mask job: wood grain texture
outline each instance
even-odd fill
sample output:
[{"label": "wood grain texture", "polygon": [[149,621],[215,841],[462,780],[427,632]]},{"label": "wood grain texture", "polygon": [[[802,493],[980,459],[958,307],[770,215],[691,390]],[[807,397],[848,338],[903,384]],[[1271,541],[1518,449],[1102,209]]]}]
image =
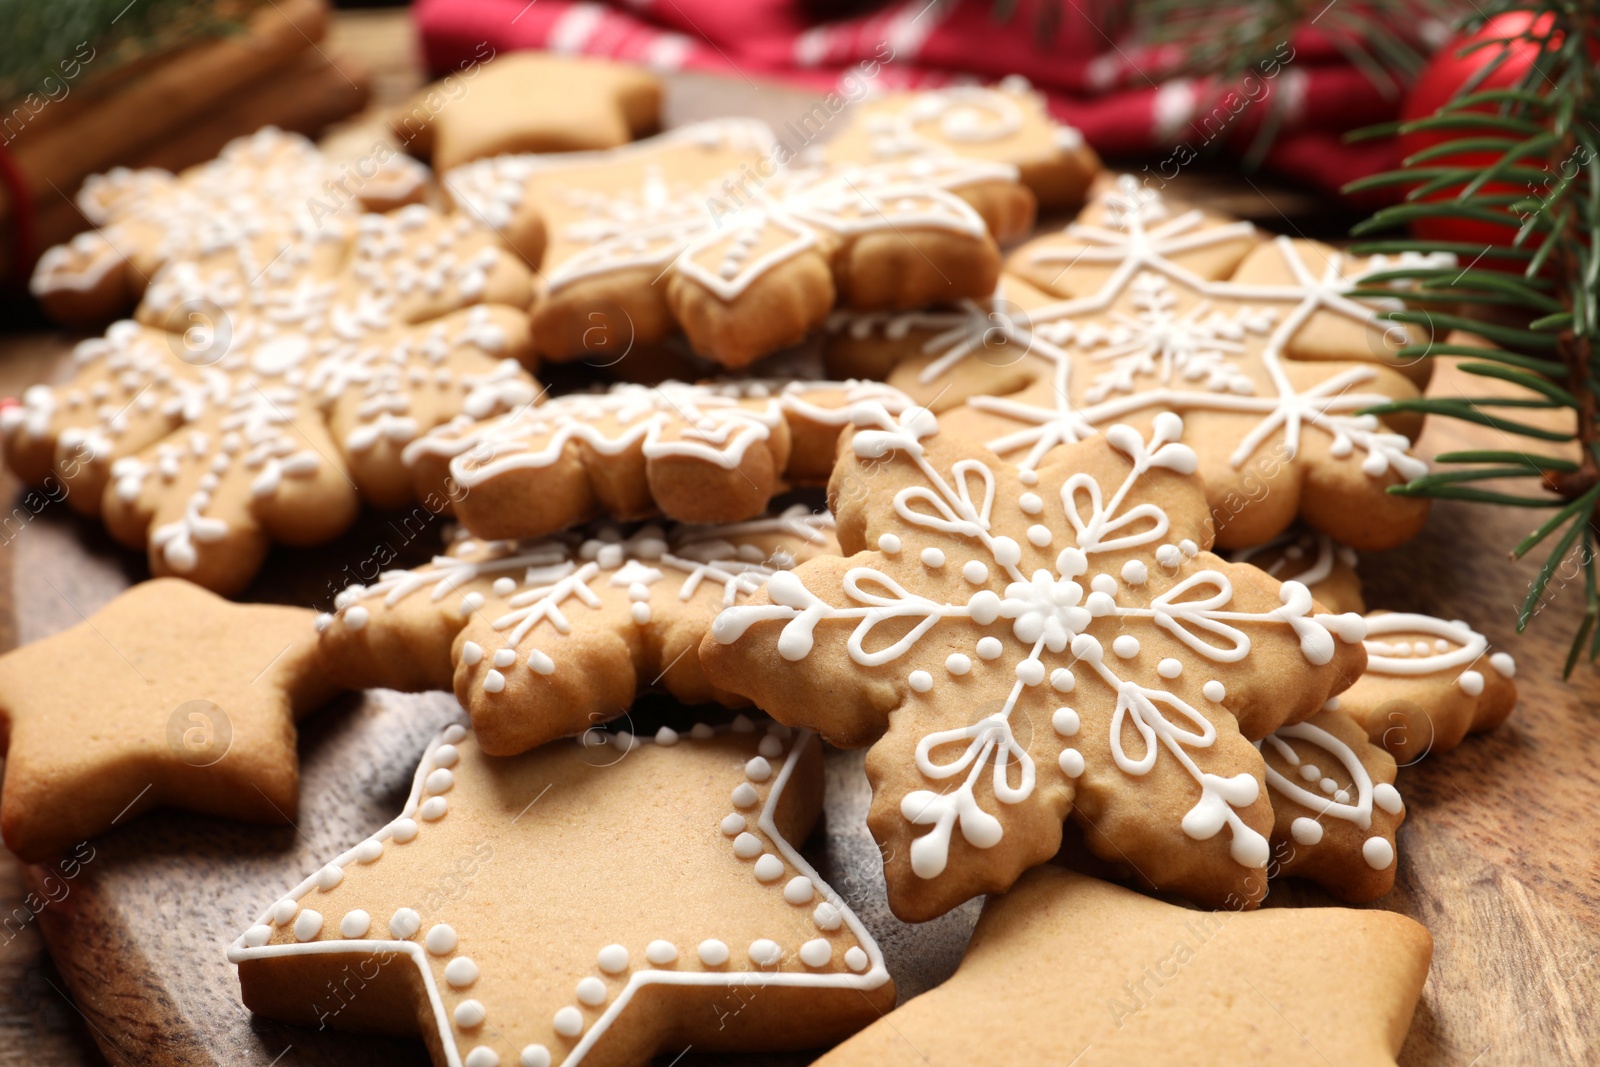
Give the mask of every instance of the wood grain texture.
[{"label": "wood grain texture", "polygon": [[[1377,904],[1423,921],[1435,937],[1435,964],[1400,1061],[1410,1067],[1593,1062],[1600,1041],[1600,852],[1594,844],[1600,788],[1600,682],[1588,665],[1562,684],[1561,661],[1582,604],[1578,586],[1557,581],[1527,636],[1514,635],[1516,611],[1535,565],[1509,563],[1503,551],[1531,526],[1527,515],[1466,505],[1443,505],[1419,541],[1361,562],[1370,606],[1464,618],[1518,658],[1521,704],[1504,728],[1402,771],[1398,783],[1410,810],[1400,834],[1400,878],[1394,891]],[[348,698],[309,720],[302,731],[303,801],[298,827],[262,828],[159,812],[105,836],[61,897],[0,947],[0,1064],[95,1064],[100,1054],[116,1064],[422,1064],[421,1044],[288,1027],[248,1016],[224,947],[268,902],[318,864],[386,822],[403,803],[417,753],[449,712],[445,699],[380,693]],[[54,504],[0,543],[0,648],[38,639],[72,624],[144,575],[142,558],[111,546],[99,527]],[[878,855],[862,824],[868,800],[859,753],[830,753],[827,815],[805,851],[878,936],[904,998],[944,978],[959,960],[977,905],[920,928],[901,925],[885,910]],[[369,516],[345,537],[314,552],[277,552],[246,598],[320,605],[383,544],[412,560],[432,552],[436,529],[414,539],[384,516]],[[336,19],[332,41],[373,69],[378,108],[340,134],[356,150],[380,134],[382,107],[400,101],[422,81],[410,61],[409,29],[400,15],[361,13]],[[1317,201],[1259,181],[1185,175],[1174,190],[1286,232],[1330,233]],[[781,123],[811,106],[805,93],[701,76],[683,76],[668,86],[669,125],[738,111]],[[0,394],[39,379],[70,339],[53,335],[0,341]],[[1435,421],[1420,446],[1425,454],[1464,447],[1511,447],[1493,431]],[[46,869],[20,867],[0,851],[0,913],[45,885]],[[1316,889],[1287,883],[1275,889],[1267,906],[1323,901]],[[1446,366],[1429,392],[1454,396],[1465,379]],[[5,479],[0,498],[14,500],[18,486]],[[56,965],[39,955],[41,932]],[[675,714],[656,706],[638,716]]]}]

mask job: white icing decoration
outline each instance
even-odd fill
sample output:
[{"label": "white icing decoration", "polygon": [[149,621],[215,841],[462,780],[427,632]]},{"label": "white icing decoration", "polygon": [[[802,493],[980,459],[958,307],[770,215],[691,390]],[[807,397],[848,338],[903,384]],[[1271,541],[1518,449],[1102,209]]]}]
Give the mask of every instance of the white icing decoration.
[{"label": "white icing decoration", "polygon": [[[121,501],[139,501],[146,488],[191,485],[179,516],[148,531],[151,552],[178,573],[194,573],[211,546],[226,545],[231,522],[214,504],[246,498],[253,510],[296,482],[341,477],[344,468],[308,445],[298,420],[339,414],[351,424],[340,445],[347,459],[358,461],[381,443],[399,447],[427,428],[409,411],[420,398],[440,417],[456,410],[486,416],[532,402],[537,386],[515,361],[499,357],[507,338],[486,305],[427,322],[406,322],[424,275],[431,295],[446,293],[444,311],[487,295],[472,283],[512,259],[490,228],[414,206],[392,216],[362,214],[359,199],[323,189],[337,169],[302,137],[266,128],[229,143],[215,160],[177,175],[120,168],[88,180],[79,198],[104,229],[42,256],[32,284],[39,294],[97,284],[142,242],[127,227],[160,234],[159,247],[144,249],[164,265],[150,277],[139,311],[148,321],[195,324],[159,339],[128,321],[75,348],[76,367],[108,372],[91,390],[95,405],[72,404],[73,388],[28,390],[12,424],[37,437],[49,432],[53,412],[78,406],[88,423],[61,427],[60,443],[110,467],[113,490]],[[362,196],[416,189],[426,169],[397,155],[362,182]],[[424,267],[418,230],[461,228],[473,253]],[[151,411],[167,417],[171,428],[150,447],[122,457],[133,420]],[[362,283],[351,289],[329,274],[318,247],[336,244],[342,272]],[[495,371],[462,370],[449,356],[470,348]]]},{"label": "white icing decoration", "polygon": [[427,950],[431,955],[447,955],[453,952],[457,946],[458,938],[454,929],[447,924],[436,924],[429,929],[423,941]]},{"label": "white icing decoration", "polygon": [[583,1017],[581,1011],[574,1007],[568,1006],[560,1009],[554,1014],[552,1021],[553,1028],[558,1035],[570,1038],[576,1037],[583,1032]]},{"label": "white icing decoration", "polygon": [[799,955],[802,962],[808,967],[819,968],[826,966],[832,960],[833,950],[831,942],[823,938],[817,938],[806,942],[800,947]]},{"label": "white icing decoration", "polygon": [[319,935],[324,925],[324,917],[318,912],[311,909],[302,909],[294,921],[292,929],[293,935],[296,941],[303,942],[309,941]]},{"label": "white icing decoration", "polygon": [[[1315,782],[1322,795],[1312,792],[1276,768],[1271,760],[1265,762],[1268,788],[1316,814],[1316,818],[1298,817],[1291,824],[1291,837],[1302,846],[1314,846],[1324,838],[1320,820],[1329,817],[1345,820],[1363,831],[1371,828],[1374,806],[1390,814],[1398,814],[1403,806],[1398,791],[1388,783],[1374,783],[1355,750],[1331,733],[1309,722],[1284,726],[1256,744],[1265,756],[1269,749],[1308,783]],[[1289,741],[1311,745],[1343,768],[1357,794],[1354,799],[1333,778],[1325,776],[1316,764],[1305,762]],[[1375,869],[1386,869],[1393,860],[1393,848],[1383,837],[1372,837],[1363,845],[1363,854]]]},{"label": "white icing decoration", "polygon": [[[1268,841],[1237,814],[1259,795],[1259,781],[1247,773],[1226,778],[1203,772],[1188,752],[1213,746],[1217,733],[1211,721],[1176,695],[1139,684],[1107,664],[1102,643],[1085,631],[1097,617],[1145,621],[1217,665],[1245,660],[1252,644],[1243,626],[1276,625],[1292,631],[1308,664],[1330,663],[1338,642],[1361,639],[1360,617],[1317,615],[1309,589],[1295,581],[1281,585],[1278,608],[1260,612],[1232,611],[1233,585],[1223,571],[1199,568],[1150,600],[1123,606],[1116,580],[1105,573],[1087,598],[1080,583],[1097,554],[1155,550],[1171,527],[1159,504],[1129,500],[1142,478],[1154,468],[1192,475],[1199,461],[1182,440],[1182,419],[1168,412],[1156,416],[1149,440],[1127,426],[1110,426],[1105,439],[1130,462],[1122,482],[1110,493],[1087,473],[1072,473],[1059,489],[1072,542],[1056,556],[1056,570],[1023,571],[1018,543],[995,530],[991,518],[998,477],[986,462],[970,457],[954,462],[948,476],[932,466],[920,441],[938,432],[937,420],[923,408],[897,413],[860,411],[851,448],[863,460],[895,454],[914,466],[922,480],[895,492],[892,512],[906,528],[962,538],[1005,574],[1004,597],[982,588],[963,603],[941,603],[921,596],[869,564],[853,566],[842,577],[848,606],[837,606],[812,593],[795,574],[783,573],[768,583],[769,605],[738,605],[722,610],[711,627],[714,640],[731,644],[756,622],[780,622],[778,654],[793,661],[810,654],[817,625],[824,620],[856,621],[844,647],[855,664],[870,668],[895,661],[946,620],[964,620],[1005,631],[1027,651],[1014,670],[1017,679],[1001,708],[968,726],[928,733],[914,750],[917,771],[940,790],[911,790],[900,800],[902,817],[930,830],[912,842],[909,861],[916,876],[931,879],[944,872],[954,831],[977,849],[994,847],[1004,834],[1000,820],[977,803],[975,788],[981,774],[991,770],[992,792],[1001,804],[1019,804],[1035,790],[1034,759],[1012,732],[1011,715],[1024,689],[1044,682],[1047,656],[1068,656],[1117,694],[1109,731],[1113,761],[1125,774],[1143,776],[1165,750],[1199,786],[1199,798],[1180,824],[1187,835],[1204,841],[1229,828],[1232,856],[1244,866],[1263,867],[1269,858]],[[990,661],[1004,654],[1004,644],[987,633],[975,645],[979,657]],[[1140,641],[1126,632],[1112,642],[1121,659],[1136,660]],[[897,625],[895,639],[872,644],[873,630],[888,619]],[[1215,679],[1203,687],[1207,699],[1221,701],[1226,692]],[[1066,692],[1075,684],[1070,673],[1052,675],[1052,686]],[[1186,539],[1176,548],[1182,558],[1195,558],[1199,546]],[[1131,733],[1143,742],[1138,756],[1124,750],[1124,737]],[[941,763],[934,754],[947,746],[961,746],[956,758]],[[1072,774],[1081,755],[1062,764]]]},{"label": "white icing decoration", "polygon": [[[1112,266],[1112,274],[1094,295],[1055,302],[1013,317],[995,311],[992,302],[1005,306],[1002,292],[991,302],[964,301],[958,310],[835,315],[829,326],[863,338],[877,331],[894,338],[914,329],[934,330],[923,351],[935,357],[920,374],[923,384],[937,382],[965,359],[981,358],[992,335],[1049,366],[1051,403],[1044,407],[1004,397],[974,396],[970,407],[1020,423],[1023,428],[984,443],[1003,457],[1025,451],[1020,466],[1031,470],[1053,447],[1082,439],[1117,421],[1150,409],[1225,412],[1259,418],[1228,459],[1239,469],[1280,429],[1288,459],[1299,454],[1303,430],[1313,428],[1327,434],[1335,457],[1363,450],[1362,471],[1377,479],[1392,470],[1408,481],[1427,472],[1427,464],[1410,454],[1410,442],[1360,410],[1389,401],[1385,395],[1356,389],[1379,376],[1370,366],[1347,367],[1302,390],[1290,380],[1283,355],[1292,338],[1319,312],[1355,322],[1378,337],[1388,324],[1377,316],[1394,307],[1393,301],[1358,301],[1346,295],[1362,283],[1346,274],[1347,255],[1334,252],[1318,276],[1287,237],[1276,238],[1276,247],[1293,278],[1290,284],[1272,285],[1206,281],[1180,265],[1172,256],[1229,242],[1254,232],[1248,222],[1212,226],[1199,209],[1170,217],[1159,196],[1127,175],[1107,197],[1105,225],[1069,224],[1070,246],[1032,250],[1032,261]],[[1257,395],[1256,385],[1237,365],[1249,337],[1272,384],[1271,395]],[[1111,363],[1077,398],[1072,387],[1075,363]],[[1184,314],[1173,313],[1172,285],[1194,291],[1199,301]],[[1134,316],[1114,312],[1109,326],[1098,321],[1124,292],[1132,294]],[[1230,315],[1218,311],[1213,300],[1240,304]]]},{"label": "white icing decoration", "polygon": [[408,908],[401,908],[396,911],[392,917],[389,925],[390,931],[394,936],[403,940],[408,940],[416,934],[421,928],[421,918],[415,910]]},{"label": "white icing decoration", "polygon": [[[779,167],[737,202],[743,209],[728,218],[706,210],[706,203],[726,195],[721,183],[740,174],[734,171],[671,186],[650,166],[653,154],[679,146],[725,146],[770,160],[776,140],[772,129],[752,119],[726,119],[684,127],[608,152],[549,155],[501,155],[454,168],[444,177],[452,196],[468,214],[500,229],[522,208],[530,180],[537,179],[544,194],[579,210],[580,218],[562,227],[561,238],[578,249],[558,262],[545,262],[543,279],[551,294],[584,279],[630,270],[688,278],[726,302],[735,300],[764,273],[825,242],[864,233],[930,228],[980,236],[986,232],[981,217],[951,190],[985,180],[1017,180],[1015,167],[948,154],[926,161]],[[610,193],[587,188],[584,167],[627,161],[644,162],[644,180],[637,186]]]},{"label": "white icing decoration", "polygon": [[[1487,651],[1488,640],[1461,621],[1452,622],[1425,615],[1406,613],[1384,613],[1368,616],[1365,643],[1368,654],[1368,673],[1395,676],[1416,676],[1444,671],[1456,671],[1471,665]],[[1448,651],[1438,650],[1436,644],[1423,643],[1419,652],[1412,644],[1390,642],[1382,639],[1399,634],[1419,634],[1445,641]],[[1471,694],[1470,683],[1463,683],[1462,688]],[[1482,675],[1477,674],[1477,683],[1481,693]]]},{"label": "white icing decoration", "polygon": [[[504,692],[524,642],[565,636],[574,629],[570,612],[601,609],[605,605],[595,587],[606,584],[628,588],[631,596],[657,593],[686,601],[703,587],[721,587],[724,606],[752,595],[795,560],[793,553],[759,551],[752,560],[745,551],[778,534],[795,547],[826,545],[833,519],[797,504],[774,516],[744,522],[702,527],[679,527],[669,536],[656,526],[645,526],[627,538],[608,542],[564,537],[494,543],[482,556],[480,546],[459,544],[421,568],[387,572],[370,585],[352,585],[337,595],[338,617],[367,619],[370,609],[391,609],[412,597],[425,594],[438,604],[466,584],[488,578],[512,577],[514,591],[490,623],[505,644],[491,653],[474,640],[463,641],[458,659],[468,668],[493,663],[476,682],[485,693]],[[522,666],[545,677],[559,668],[555,658],[541,648],[531,648]],[[663,726],[656,738],[676,737],[676,733]],[[477,611],[485,601],[473,592]]]},{"label": "white icing decoration", "polygon": [[479,976],[479,969],[473,960],[464,956],[458,956],[450,961],[446,966],[444,974],[447,982],[454,988],[466,988],[473,984]]},{"label": "white icing decoration", "polygon": [[[880,950],[857,917],[844,906],[800,854],[777,830],[776,815],[786,786],[815,737],[774,723],[766,737],[788,745],[782,764],[771,771],[766,800],[754,821],[773,851],[761,857],[792,875],[781,889],[785,900],[799,908],[822,896],[812,912],[817,929],[828,933],[846,926],[856,943],[846,951],[845,962],[851,973],[786,971],[780,966],[786,951],[777,942],[762,938],[749,946],[748,955],[755,968],[733,967],[712,972],[675,968],[680,952],[672,942],[658,938],[647,943],[642,956],[652,967],[629,970],[630,952],[624,944],[608,944],[596,952],[595,965],[603,973],[627,977],[614,994],[602,979],[591,975],[578,981],[573,994],[578,1003],[605,1008],[586,1029],[583,1012],[571,1005],[558,1010],[551,1021],[559,1036],[578,1040],[565,1055],[564,1064],[580,1063],[645,984],[750,986],[769,985],[851,989],[877,988],[889,979]],[[318,890],[319,871],[274,904],[228,948],[229,961],[351,950],[409,957],[418,967],[438,1028],[437,1035],[451,1063],[460,1055],[455,1029],[482,1026],[490,1010],[477,1000],[464,1000],[449,1012],[432,980],[428,956],[446,955],[455,950],[456,932],[445,924],[434,924],[420,943],[413,940],[423,923],[415,910],[401,907],[389,922],[394,940],[363,940],[371,920],[364,911],[348,911],[341,923],[342,941],[321,941],[313,931],[293,944],[271,944],[272,926],[295,921],[297,930],[324,927],[321,916],[300,907],[297,901]],[[464,726],[452,725],[432,743],[420,762],[404,812],[415,812],[424,801],[428,774],[441,763],[458,764],[460,755],[452,748],[468,736]],[[443,979],[453,989],[467,989],[479,980],[479,966],[468,956],[456,955],[444,966]],[[694,951],[706,968],[724,968],[732,955],[726,942],[707,938]],[[551,1063],[547,1047],[530,1043],[522,1048],[518,1063],[535,1067]],[[814,971],[827,966],[810,943],[825,939],[811,938],[790,951],[807,951],[801,961]],[[459,1063],[498,1063],[497,1053],[479,1044]],[[371,839],[383,843],[402,823],[410,825],[414,838],[420,828],[405,814]],[[728,728],[733,734],[751,734],[754,725],[744,715]],[[342,867],[354,861],[354,850],[336,858],[331,866]],[[687,736],[698,739],[717,734],[696,729]]]}]

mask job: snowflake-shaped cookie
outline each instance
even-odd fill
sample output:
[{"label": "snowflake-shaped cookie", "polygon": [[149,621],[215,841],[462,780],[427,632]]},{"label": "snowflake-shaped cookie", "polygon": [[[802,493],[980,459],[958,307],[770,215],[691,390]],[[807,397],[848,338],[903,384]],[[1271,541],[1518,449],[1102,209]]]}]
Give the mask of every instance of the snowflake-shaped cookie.
[{"label": "snowflake-shaped cookie", "polygon": [[1490,652],[1488,639],[1465,622],[1411,613],[1377,611],[1366,615],[1368,667],[1350,691],[1340,696],[1337,705],[1363,727],[1374,744],[1383,746],[1403,765],[1412,765],[1428,754],[1446,752],[1458,746],[1467,734],[1492,730],[1504,722],[1517,704],[1516,661],[1505,651]]},{"label": "snowflake-shaped cookie", "polygon": [[930,918],[979,893],[1003,890],[1024,870],[1053,856],[1069,812],[1089,830],[1091,845],[1131,864],[1145,881],[1207,903],[1261,898],[1273,819],[1260,755],[1248,741],[1310,716],[1361,672],[1361,618],[1323,614],[1305,586],[1212,557],[1195,452],[1180,441],[1183,420],[1169,412],[1155,417],[1149,437],[1123,425],[1071,446],[1037,468],[1018,468],[946,432],[925,408],[895,416],[866,414],[830,484],[844,559],[816,559],[775,577],[750,603],[722,611],[700,653],[712,684],[741,693],[782,721],[805,724],[841,745],[872,745],[866,764],[875,795],[869,822],[885,853],[891,905],[904,919]]},{"label": "snowflake-shaped cookie", "polygon": [[1396,833],[1405,816],[1403,801],[1394,786],[1398,768],[1393,756],[1368,740],[1362,727],[1338,707],[1338,697],[1307,721],[1281,727],[1257,744],[1265,760],[1267,785],[1276,819],[1272,836],[1275,875],[1313,879],[1343,900],[1362,903],[1382,896],[1392,887],[1397,868]]},{"label": "snowflake-shaped cookie", "polygon": [[77,206],[96,228],[46,252],[35,267],[30,289],[52,316],[62,321],[99,322],[131,306],[162,267],[228,245],[250,245],[268,259],[284,244],[298,243],[328,218],[352,219],[364,209],[382,211],[419,199],[425,191],[428,170],[401,153],[376,153],[354,165],[334,163],[305,138],[266,126],[252,135],[231,141],[215,159],[175,175],[161,169],[118,169],[88,178],[76,198]]},{"label": "snowflake-shaped cookie", "polygon": [[874,403],[897,413],[911,404],[897,389],[875,382],[788,382],[753,379],[699,384],[667,382],[652,386],[620,384],[601,394],[572,394],[481,422],[464,415],[410,444],[405,452],[419,495],[453,486],[454,512],[460,523],[482,538],[535,537],[565,529],[600,514],[627,521],[661,514],[678,521],[709,523],[742,521],[764,512],[771,497],[794,484],[823,485],[832,469],[839,437],[857,404]]},{"label": "snowflake-shaped cookie", "polygon": [[823,780],[820,746],[812,735],[773,724],[764,731],[742,716],[723,729],[701,724],[681,734],[664,728],[650,741],[619,733],[601,750],[574,743],[552,744],[513,758],[489,757],[465,726],[450,726],[426,748],[404,809],[395,820],[315,872],[269,907],[229,947],[246,1007],[261,1015],[309,1026],[422,1032],[435,1067],[633,1066],[681,1045],[724,1051],[787,1049],[837,1041],[894,1007],[894,988],[878,946],[848,906],[790,842],[803,840],[820,815]]},{"label": "snowflake-shaped cookie", "polygon": [[510,755],[626,714],[640,691],[659,688],[688,703],[718,702],[735,707],[746,701],[709,683],[699,665],[698,646],[718,610],[747,600],[775,574],[817,555],[837,553],[831,517],[796,506],[771,518],[709,527],[644,527],[626,536],[614,528],[541,540],[480,542],[464,536],[427,566],[384,574],[370,585],[354,585],[339,594],[335,612],[317,619],[329,674],[351,688],[451,689],[470,714],[486,751]]},{"label": "snowflake-shaped cookie", "polygon": [[1304,530],[1292,530],[1261,545],[1228,553],[1227,558],[1234,562],[1252,564],[1279,581],[1297,581],[1307,586],[1320,604],[1337,613],[1365,612],[1365,601],[1360,579],[1356,571],[1357,555],[1353,549],[1337,543],[1326,535]]},{"label": "snowflake-shaped cookie", "polygon": [[69,487],[69,503],[85,514],[100,515],[118,540],[148,550],[153,573],[179,575],[221,592],[236,592],[251,579],[273,540],[304,546],[338,535],[352,520],[362,500],[390,508],[412,500],[412,476],[400,457],[407,443],[460,414],[484,418],[535,402],[539,388],[520,362],[530,355],[525,305],[532,287],[527,268],[488,231],[464,216],[444,217],[418,204],[393,213],[328,219],[321,228],[291,237],[274,253],[252,240],[220,240],[168,262],[151,281],[135,317],[76,347],[65,382],[31,387],[0,419],[8,464],[29,482],[54,474]]},{"label": "snowflake-shaped cookie", "polygon": [[1389,548],[1414,536],[1426,519],[1427,502],[1386,494],[1386,488],[1422,474],[1427,466],[1408,451],[1417,420],[1382,421],[1362,409],[1418,395],[1428,361],[1397,368],[1392,352],[1419,337],[1381,318],[1386,301],[1351,298],[1359,278],[1385,265],[1375,260],[1350,261],[1332,248],[1281,238],[1261,244],[1248,224],[1224,222],[1197,210],[1171,215],[1160,202],[1125,190],[1107,194],[1061,235],[1029,243],[1013,255],[1009,265],[1032,264],[1027,280],[1009,275],[996,298],[952,311],[836,317],[831,366],[857,373],[879,372],[919,401],[947,410],[946,424],[1027,468],[1039,465],[1057,448],[1123,422],[1147,432],[1156,413],[1173,410],[1185,417],[1218,522],[1217,543],[1233,548],[1258,544],[1280,533],[1296,516],[1358,549]]},{"label": "snowflake-shaped cookie", "polygon": [[914,307],[986,294],[998,276],[999,254],[982,215],[960,193],[981,201],[1019,191],[1015,167],[957,157],[852,166],[789,166],[790,153],[766,126],[752,120],[725,120],[688,126],[611,151],[560,156],[498,156],[448,171],[442,182],[463,209],[484,219],[541,268],[542,290],[532,318],[538,352],[553,359],[572,359],[619,337],[647,347],[682,331],[696,350],[728,366],[741,366],[802,337],[821,324],[836,304],[867,309]]}]

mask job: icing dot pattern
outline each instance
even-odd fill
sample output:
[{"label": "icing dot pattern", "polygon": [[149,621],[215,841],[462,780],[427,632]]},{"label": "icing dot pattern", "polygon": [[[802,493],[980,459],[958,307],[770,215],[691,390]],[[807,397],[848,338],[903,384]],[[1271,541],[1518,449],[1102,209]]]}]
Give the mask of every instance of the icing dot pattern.
[{"label": "icing dot pattern", "polygon": [[[844,913],[829,900],[817,900],[817,884],[773,853],[748,816],[731,811],[718,821],[716,831],[729,845],[736,863],[749,863],[755,881],[781,895],[786,907],[808,910],[816,933],[787,947],[772,938],[759,938],[742,950],[752,965],[762,969],[830,970],[838,958],[852,974],[864,971],[865,952],[853,944],[841,958],[828,935],[842,929]],[[479,999],[463,995],[480,980],[479,968],[470,956],[460,953],[462,938],[450,924],[436,922],[424,928],[422,916],[412,908],[400,908],[388,921],[390,937],[416,942],[442,968],[443,988],[463,994],[448,1011],[455,1030],[464,1036],[487,1024],[492,1009]],[[634,950],[616,942],[599,948],[594,958],[595,974],[580,979],[572,989],[573,1003],[557,1010],[549,1024],[559,1037],[570,1040],[580,1038],[590,1024],[586,1011],[598,1011],[614,997],[614,982],[626,980],[637,957],[644,966],[671,969],[681,966],[682,953],[672,941],[658,938]],[[741,786],[757,793],[746,807],[759,809],[763,793],[780,779],[772,761],[785,759],[794,732],[774,723],[757,744],[761,752],[740,766]],[[310,941],[323,932],[323,916],[287,898],[270,907],[267,918],[281,927],[287,925],[298,942]],[[456,746],[466,732],[454,727],[451,741],[434,746],[420,786],[423,793],[457,786],[453,772],[447,781],[437,771],[460,763]],[[723,939],[707,938],[691,951],[694,959],[706,969],[719,970],[729,966],[735,953]],[[347,911],[339,923],[339,935],[353,940],[365,936],[372,923],[366,911]],[[260,924],[247,931],[238,942],[247,948],[259,948],[271,942],[273,925]],[[549,1047],[532,1043],[521,1050],[517,1063],[547,1064],[553,1061]],[[700,724],[686,733],[673,733],[665,746],[716,737],[716,731]],[[328,865],[309,880],[310,892],[321,892],[338,865]],[[481,1063],[499,1055],[487,1045],[475,1045],[462,1062],[477,1056]],[[409,841],[418,838],[421,826],[403,819],[391,824],[391,831],[409,822]],[[733,730],[751,732],[748,719]],[[447,809],[429,824],[449,818]]]}]

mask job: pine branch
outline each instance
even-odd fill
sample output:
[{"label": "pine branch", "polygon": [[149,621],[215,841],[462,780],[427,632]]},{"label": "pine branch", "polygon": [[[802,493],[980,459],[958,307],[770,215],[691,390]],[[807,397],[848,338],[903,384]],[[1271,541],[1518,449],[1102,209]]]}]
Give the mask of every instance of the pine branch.
[{"label": "pine branch", "polygon": [[57,99],[76,77],[96,78],[108,75],[123,63],[203,38],[238,32],[247,15],[265,0],[140,0],[132,5],[127,0],[0,0],[0,103],[11,105],[34,93],[48,99]]},{"label": "pine branch", "polygon": [[[1446,452],[1438,461],[1459,469],[1433,472],[1390,490],[1399,494],[1526,508],[1554,508],[1554,513],[1511,549],[1517,559],[1540,547],[1548,551],[1518,615],[1519,633],[1539,612],[1558,567],[1579,552],[1586,608],[1567,657],[1568,674],[1582,656],[1600,657],[1600,590],[1594,553],[1600,538],[1600,344],[1600,67],[1589,52],[1600,33],[1600,5],[1578,0],[1491,0],[1462,28],[1472,32],[1499,16],[1517,10],[1532,15],[1527,29],[1506,43],[1486,36],[1459,50],[1484,64],[1434,116],[1384,127],[1389,132],[1442,134],[1449,139],[1410,154],[1398,170],[1354,182],[1351,191],[1403,188],[1404,201],[1381,210],[1354,231],[1363,236],[1390,231],[1388,236],[1356,245],[1358,253],[1450,251],[1466,262],[1465,270],[1400,267],[1364,278],[1361,293],[1399,293],[1408,309],[1386,315],[1395,321],[1428,325],[1441,337],[1456,329],[1482,337],[1489,345],[1461,341],[1405,346],[1400,357],[1466,356],[1462,371],[1525,389],[1522,395],[1434,397],[1392,402],[1369,410],[1375,414],[1410,411],[1474,423],[1526,438],[1570,445],[1571,453],[1554,456],[1506,450]],[[1505,244],[1414,240],[1401,229],[1422,220],[1489,224],[1506,230]],[[1514,47],[1534,59],[1509,85],[1484,86],[1508,62]],[[1506,479],[1536,479],[1538,497],[1484,489],[1473,483]],[[1496,413],[1518,409],[1570,414],[1570,422],[1530,424]],[[1498,157],[1487,165],[1462,162],[1484,152]]]},{"label": "pine branch", "polygon": [[[1137,0],[1127,5],[1111,5],[1124,13],[1131,48],[1159,59],[1141,71],[1147,80],[1190,79],[1201,96],[1200,111],[1211,111],[1223,122],[1222,134],[1241,122],[1247,113],[1260,120],[1240,159],[1247,168],[1263,161],[1281,128],[1285,113],[1280,95],[1270,90],[1257,95],[1293,57],[1293,43],[1313,31],[1335,49],[1385,97],[1396,101],[1425,65],[1431,51],[1422,28],[1453,21],[1471,8],[1467,0],[1365,0],[1354,11],[1323,0]],[[1231,95],[1252,86],[1245,98],[1263,101],[1260,109],[1229,109],[1218,106]],[[1207,139],[1208,147],[1220,146],[1226,138],[1216,135]]]}]

